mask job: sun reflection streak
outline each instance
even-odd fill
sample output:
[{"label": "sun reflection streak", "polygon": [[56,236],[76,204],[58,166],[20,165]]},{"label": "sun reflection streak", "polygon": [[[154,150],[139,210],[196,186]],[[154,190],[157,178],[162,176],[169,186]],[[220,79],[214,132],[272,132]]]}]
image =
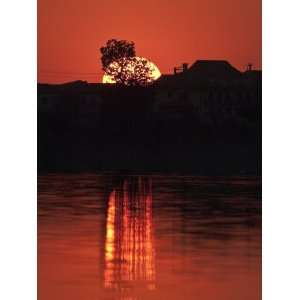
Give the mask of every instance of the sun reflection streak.
[{"label": "sun reflection streak", "polygon": [[105,264],[106,262],[105,271],[105,281],[109,282],[112,280],[113,276],[113,272],[112,272],[114,253],[115,230],[114,226],[115,222],[115,213],[116,209],[115,204],[115,196],[116,192],[114,190],[110,195],[109,199],[108,208],[107,219],[106,228],[106,232],[105,253]]},{"label": "sun reflection streak", "polygon": [[155,255],[153,234],[152,211],[152,184],[150,179],[145,179],[141,177],[136,179],[125,180],[121,188],[112,191],[109,198],[106,226],[105,255],[104,287],[120,290],[136,286],[151,290],[155,289]]}]

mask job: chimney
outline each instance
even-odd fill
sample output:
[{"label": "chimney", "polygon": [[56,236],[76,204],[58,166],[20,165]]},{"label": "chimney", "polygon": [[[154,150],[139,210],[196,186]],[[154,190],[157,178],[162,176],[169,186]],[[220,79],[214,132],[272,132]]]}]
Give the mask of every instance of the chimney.
[{"label": "chimney", "polygon": [[253,66],[250,62],[247,66],[247,71],[252,71],[252,68]]},{"label": "chimney", "polygon": [[184,72],[188,70],[188,63],[183,63],[182,66],[182,71]]}]

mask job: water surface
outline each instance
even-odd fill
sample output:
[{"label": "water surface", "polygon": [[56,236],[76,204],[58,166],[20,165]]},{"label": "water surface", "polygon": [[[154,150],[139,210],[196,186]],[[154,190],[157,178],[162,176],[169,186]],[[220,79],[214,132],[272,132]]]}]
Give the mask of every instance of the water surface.
[{"label": "water surface", "polygon": [[153,299],[255,300],[261,298],[261,212],[260,179],[253,177],[228,177],[222,178],[175,175],[149,175],[83,174],[74,175],[60,174],[38,176],[38,286],[39,300],[120,299],[124,300]]}]

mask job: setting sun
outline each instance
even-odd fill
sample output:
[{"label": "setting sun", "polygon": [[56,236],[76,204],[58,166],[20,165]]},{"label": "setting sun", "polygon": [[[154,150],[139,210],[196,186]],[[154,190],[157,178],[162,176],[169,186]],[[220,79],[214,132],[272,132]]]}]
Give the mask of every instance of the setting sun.
[{"label": "setting sun", "polygon": [[[136,59],[141,60],[147,60],[147,67],[149,67],[150,71],[151,82],[152,81],[154,81],[158,79],[161,75],[161,73],[157,66],[152,62],[147,59],[140,57],[136,57]],[[102,79],[102,83],[109,84],[111,84],[116,83],[116,82],[113,77],[107,74],[104,74]],[[134,72],[134,69],[129,63],[128,68],[129,72]],[[116,68],[118,67],[118,63],[116,62],[112,62],[111,65],[112,65]]]}]

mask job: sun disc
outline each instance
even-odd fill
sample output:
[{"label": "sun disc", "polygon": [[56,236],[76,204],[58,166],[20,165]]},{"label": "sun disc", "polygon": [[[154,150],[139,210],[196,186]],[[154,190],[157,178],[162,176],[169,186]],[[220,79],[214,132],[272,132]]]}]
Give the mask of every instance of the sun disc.
[{"label": "sun disc", "polygon": [[[147,62],[147,67],[149,67],[150,71],[150,76],[153,81],[157,80],[161,75],[161,73],[157,66],[152,62],[147,59],[140,57],[136,57],[136,59],[141,60],[146,60]],[[103,76],[102,81],[102,83],[107,84],[112,84],[116,83],[116,82],[113,77],[105,73]],[[111,64],[117,64],[116,62],[112,62]],[[127,69],[130,69],[130,65],[129,68]]]}]

